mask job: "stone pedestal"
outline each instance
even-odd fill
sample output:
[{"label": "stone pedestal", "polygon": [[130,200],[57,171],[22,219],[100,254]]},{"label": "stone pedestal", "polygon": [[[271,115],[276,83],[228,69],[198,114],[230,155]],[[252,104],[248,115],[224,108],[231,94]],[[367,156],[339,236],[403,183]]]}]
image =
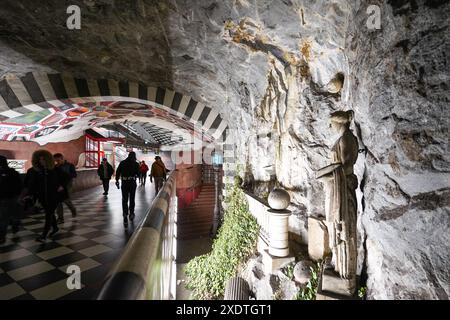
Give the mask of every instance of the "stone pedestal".
[{"label": "stone pedestal", "polygon": [[290,197],[288,192],[282,189],[274,189],[269,195],[268,202],[271,209],[266,211],[269,216],[268,230],[269,236],[269,245],[268,249],[262,251],[264,268],[267,273],[273,273],[285,264],[295,261],[295,257],[289,257],[289,226],[288,221],[291,211],[286,209],[290,202]]},{"label": "stone pedestal", "polygon": [[264,267],[264,271],[267,273],[273,274],[274,273],[283,266],[290,263],[295,261],[295,257],[291,256],[281,257],[274,256],[269,253],[269,250],[263,250],[262,253],[262,260]]},{"label": "stone pedestal", "polygon": [[308,253],[311,259],[316,261],[318,260],[322,260],[331,252],[328,244],[328,230],[326,224],[325,217],[308,217]]},{"label": "stone pedestal", "polygon": [[289,254],[289,233],[288,231],[289,227],[288,220],[291,213],[289,210],[275,210],[271,209],[273,210],[268,210],[269,218],[269,252],[272,256],[281,257],[287,257]]},{"label": "stone pedestal", "polygon": [[330,269],[324,269],[321,278],[321,283],[320,290],[322,294],[325,293],[325,296],[328,292],[332,296],[343,296],[351,298],[356,295],[356,277],[349,279],[342,279],[334,270]]}]

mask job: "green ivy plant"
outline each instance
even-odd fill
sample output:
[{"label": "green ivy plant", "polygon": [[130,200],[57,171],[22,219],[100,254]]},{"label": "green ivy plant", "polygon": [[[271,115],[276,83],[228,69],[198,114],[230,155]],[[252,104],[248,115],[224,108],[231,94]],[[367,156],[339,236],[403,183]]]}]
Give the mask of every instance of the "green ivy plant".
[{"label": "green ivy plant", "polygon": [[279,289],[275,291],[272,297],[273,300],[283,300],[283,293],[281,289]]},{"label": "green ivy plant", "polygon": [[243,192],[236,183],[232,187],[228,187],[225,200],[226,206],[223,223],[218,232],[218,236],[213,243],[211,253],[196,257],[187,264],[185,271],[187,277],[186,288],[192,291],[192,298],[200,300],[207,299],[223,299],[226,283],[231,277],[235,276],[241,267],[255,251],[259,232],[259,226],[256,220],[251,214],[248,209],[248,204]]},{"label": "green ivy plant", "polygon": [[366,295],[367,291],[367,287],[363,286],[364,287],[360,287],[358,290],[358,297],[362,299],[364,299]]},{"label": "green ivy plant", "polygon": [[321,268],[321,262],[317,262],[316,266],[310,267],[311,272],[311,276],[309,281],[308,282],[305,287],[301,288],[298,292],[295,298],[297,300],[315,300],[319,283],[319,276]]},{"label": "green ivy plant", "polygon": [[292,280],[294,277],[294,271],[295,263],[291,263],[282,269],[282,273],[289,279]]}]

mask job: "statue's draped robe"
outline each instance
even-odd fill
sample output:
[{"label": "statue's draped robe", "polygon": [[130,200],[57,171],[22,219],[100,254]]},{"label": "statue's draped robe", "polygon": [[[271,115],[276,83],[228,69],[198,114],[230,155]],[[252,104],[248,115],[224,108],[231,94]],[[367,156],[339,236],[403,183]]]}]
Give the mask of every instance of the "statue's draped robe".
[{"label": "statue's draped robe", "polygon": [[355,191],[357,187],[357,178],[353,172],[353,166],[356,161],[358,150],[357,140],[349,130],[344,135],[339,138],[332,149],[332,159],[333,163],[343,163],[343,156],[341,148],[341,143],[344,136],[350,134],[354,139],[354,143],[346,148],[350,147],[355,156],[353,156],[354,160],[353,163],[347,163],[333,171],[333,177],[328,183],[327,202],[327,222],[329,234],[329,244],[332,251],[335,271],[339,273],[342,278],[351,279],[356,273],[356,259],[357,255],[356,242],[356,236],[357,201]]}]

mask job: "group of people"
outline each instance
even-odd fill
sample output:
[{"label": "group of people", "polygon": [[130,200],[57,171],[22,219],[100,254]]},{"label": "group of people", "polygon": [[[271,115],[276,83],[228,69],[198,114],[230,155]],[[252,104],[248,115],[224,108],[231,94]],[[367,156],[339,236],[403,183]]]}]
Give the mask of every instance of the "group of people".
[{"label": "group of people", "polygon": [[[123,222],[125,227],[128,227],[128,220],[133,221],[135,217],[135,195],[137,187],[137,179],[142,186],[145,186],[147,173],[149,169],[144,160],[140,162],[137,161],[135,152],[130,152],[128,156],[125,160],[121,161],[115,173],[116,184],[117,188],[121,188],[122,198]],[[155,161],[152,165],[150,173],[150,180],[153,184],[153,178],[155,181],[155,194],[157,194],[163,185],[168,171],[165,166],[160,156],[156,156]],[[103,183],[104,192],[103,195],[107,196],[109,191],[109,185],[114,173],[114,169],[108,162],[106,158],[104,158],[97,171],[98,174]]]},{"label": "group of people", "polygon": [[[32,156],[32,167],[27,170],[24,180],[17,171],[9,167],[7,158],[0,155],[0,245],[6,241],[7,228],[11,225],[13,233],[18,232],[20,219],[26,212],[32,209],[40,208],[45,213],[45,222],[43,232],[36,240],[42,242],[59,232],[58,224],[64,223],[63,205],[65,204],[71,211],[72,217],[76,217],[77,211],[71,200],[73,182],[77,175],[75,166],[64,159],[61,153],[52,154],[46,150],[36,150]],[[128,227],[128,218],[132,221],[135,216],[135,195],[138,179],[141,185],[145,186],[147,173],[149,169],[145,161],[137,162],[135,152],[130,152],[127,158],[120,163],[115,173],[116,186],[121,189],[124,226]],[[168,171],[160,157],[156,156],[150,171],[150,181],[155,180],[155,190],[157,194],[163,185]],[[114,175],[114,169],[105,157],[96,171],[103,183],[104,195],[108,195],[110,181]]]},{"label": "group of people", "polygon": [[71,194],[73,183],[73,179],[77,177],[75,166],[65,160],[63,155],[59,153],[52,155],[48,150],[38,150],[33,153],[32,158],[32,166],[27,172],[23,181],[17,171],[9,167],[6,157],[0,155],[0,244],[6,242],[6,235],[8,227],[11,223],[13,232],[17,232],[21,213],[31,208],[35,208],[38,202],[45,214],[45,222],[43,232],[36,240],[43,241],[49,236],[55,235],[59,230],[57,223],[64,223],[63,204],[68,206],[73,216],[77,216],[77,211],[71,200]]}]

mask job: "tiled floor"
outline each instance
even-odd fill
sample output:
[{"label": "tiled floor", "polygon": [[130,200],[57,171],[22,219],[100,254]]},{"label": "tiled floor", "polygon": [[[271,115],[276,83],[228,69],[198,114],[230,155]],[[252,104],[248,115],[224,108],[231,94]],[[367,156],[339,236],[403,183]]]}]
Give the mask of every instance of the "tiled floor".
[{"label": "tiled floor", "polygon": [[[136,195],[136,217],[134,223],[129,225],[128,229],[124,229],[122,216],[120,191],[111,183],[110,193],[107,199],[102,195],[103,191],[102,186],[75,194],[73,202],[78,211],[77,217],[72,218],[68,208],[64,206],[65,223],[60,225],[60,232],[52,239],[43,244],[34,240],[43,230],[44,218],[43,214],[34,215],[22,220],[22,226],[19,232],[14,235],[9,233],[7,242],[0,246],[0,300],[9,299],[91,299],[95,298],[107,273],[120,254],[134,230],[138,225],[149,208],[154,195],[154,186],[149,184],[144,188],[139,186]],[[77,265],[81,270],[82,289],[68,289],[67,283],[70,275],[67,271],[70,265]]]}]

